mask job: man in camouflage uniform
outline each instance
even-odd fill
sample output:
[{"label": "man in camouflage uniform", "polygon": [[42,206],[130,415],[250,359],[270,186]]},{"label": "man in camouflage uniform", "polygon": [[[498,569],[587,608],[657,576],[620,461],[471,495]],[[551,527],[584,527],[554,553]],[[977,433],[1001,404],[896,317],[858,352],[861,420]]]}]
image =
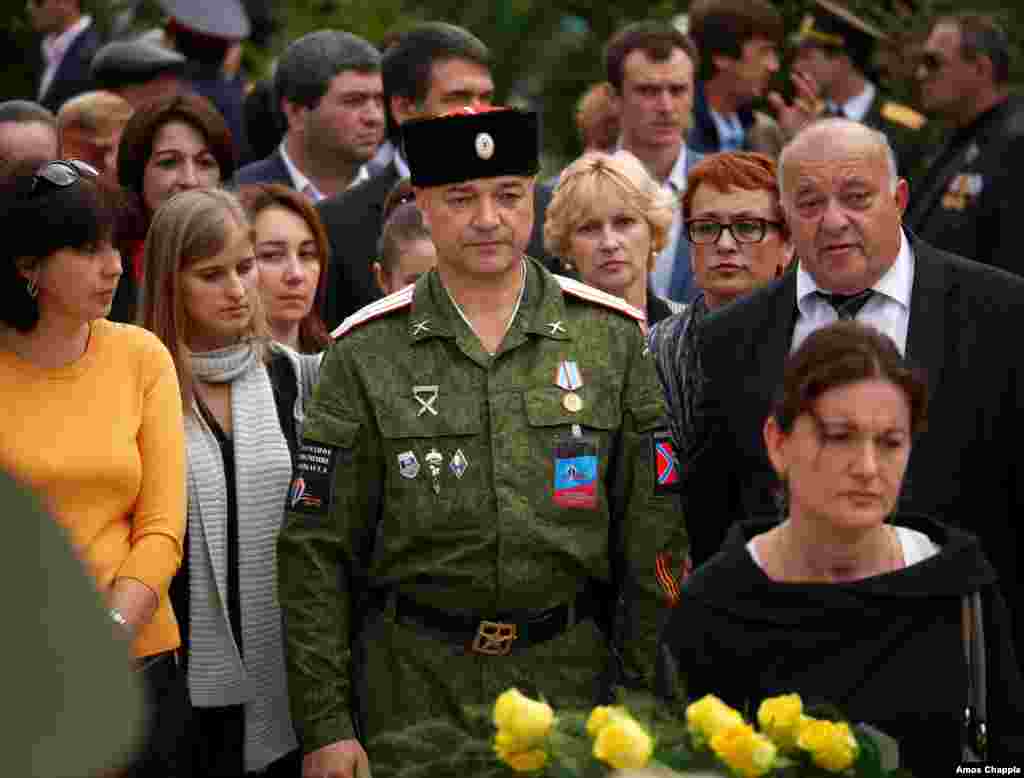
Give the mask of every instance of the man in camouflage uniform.
[{"label": "man in camouflage uniform", "polygon": [[659,623],[676,599],[687,551],[686,534],[671,489],[677,478],[653,361],[644,348],[643,315],[620,299],[552,274],[522,253],[531,231],[538,142],[535,114],[505,109],[413,121],[402,129],[417,202],[430,223],[440,261],[420,282],[361,310],[339,326],[304,424],[303,444],[279,545],[280,589],[286,624],[290,692],[310,776],[349,776],[368,756],[374,765],[373,736],[431,718],[459,719],[463,705],[488,705],[511,685],[563,707],[592,706],[614,682],[650,683]]}]

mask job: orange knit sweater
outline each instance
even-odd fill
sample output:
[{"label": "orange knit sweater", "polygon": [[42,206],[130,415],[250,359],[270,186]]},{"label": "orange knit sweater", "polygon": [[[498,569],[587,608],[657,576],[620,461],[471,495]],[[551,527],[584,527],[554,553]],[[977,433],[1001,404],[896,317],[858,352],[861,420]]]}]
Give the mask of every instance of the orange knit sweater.
[{"label": "orange knit sweater", "polygon": [[160,602],[153,620],[139,631],[132,650],[138,658],[179,647],[179,630],[167,595],[170,581],[180,565],[186,521],[185,461],[181,398],[172,358],[159,340],[146,330],[101,319],[93,322],[85,354],[70,365],[55,369],[39,368],[12,353],[0,350],[0,406],[6,414],[0,429],[0,466],[34,489],[64,527],[102,594],[121,576],[142,581],[159,595]]}]

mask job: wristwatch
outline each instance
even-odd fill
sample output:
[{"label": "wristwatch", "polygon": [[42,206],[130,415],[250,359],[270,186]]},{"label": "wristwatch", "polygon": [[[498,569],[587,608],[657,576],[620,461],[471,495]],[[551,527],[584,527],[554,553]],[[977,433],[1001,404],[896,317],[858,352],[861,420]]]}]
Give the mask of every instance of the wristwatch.
[{"label": "wristwatch", "polygon": [[113,622],[119,626],[126,629],[129,628],[129,623],[122,613],[117,608],[111,608],[109,611],[109,615]]}]

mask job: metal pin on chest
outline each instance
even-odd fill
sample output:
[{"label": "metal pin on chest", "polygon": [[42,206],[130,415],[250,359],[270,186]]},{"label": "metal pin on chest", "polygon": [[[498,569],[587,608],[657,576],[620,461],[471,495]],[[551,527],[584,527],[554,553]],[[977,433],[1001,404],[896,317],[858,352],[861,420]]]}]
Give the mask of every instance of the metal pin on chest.
[{"label": "metal pin on chest", "polygon": [[440,477],[442,470],[444,459],[443,455],[435,448],[432,448],[424,458],[432,477],[432,488],[438,496],[440,492]]}]

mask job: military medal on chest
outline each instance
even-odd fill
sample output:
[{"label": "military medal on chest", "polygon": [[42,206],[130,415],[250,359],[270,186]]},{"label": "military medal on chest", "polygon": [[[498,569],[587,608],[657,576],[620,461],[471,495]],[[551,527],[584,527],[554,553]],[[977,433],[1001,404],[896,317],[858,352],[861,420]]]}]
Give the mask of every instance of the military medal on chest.
[{"label": "military medal on chest", "polygon": [[440,492],[440,480],[444,459],[443,455],[435,448],[431,448],[424,458],[432,478],[432,488],[438,496]]},{"label": "military medal on chest", "polygon": [[578,413],[583,407],[583,399],[575,392],[582,387],[583,383],[580,371],[576,362],[572,360],[562,360],[557,368],[555,384],[567,392],[562,399],[562,404],[565,410],[571,413]]}]

